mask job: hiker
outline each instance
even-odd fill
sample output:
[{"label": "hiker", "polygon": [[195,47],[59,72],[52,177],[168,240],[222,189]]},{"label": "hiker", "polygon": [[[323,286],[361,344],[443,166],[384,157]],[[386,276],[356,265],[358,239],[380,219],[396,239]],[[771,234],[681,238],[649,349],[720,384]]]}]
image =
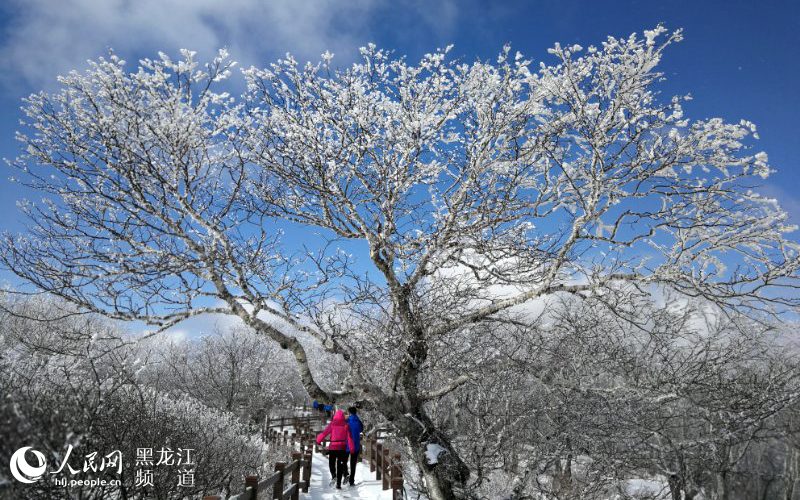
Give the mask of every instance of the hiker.
[{"label": "hiker", "polygon": [[331,421],[317,437],[316,442],[319,446],[327,437],[330,441],[328,446],[329,466],[331,474],[331,484],[335,480],[337,489],[341,489],[342,479],[346,470],[348,454],[347,450],[356,449],[352,437],[351,432],[342,410],[337,410]]},{"label": "hiker", "polygon": [[349,479],[349,483],[352,487],[355,483],[355,475],[356,465],[359,461],[359,457],[361,452],[360,437],[363,430],[363,425],[357,414],[357,408],[353,406],[348,408],[349,415],[348,424],[350,434],[353,445],[347,448],[350,458]]},{"label": "hiker", "polygon": [[326,405],[315,400],[313,403],[313,407],[320,415],[321,416],[326,415],[328,419],[330,416],[325,410]]},{"label": "hiker", "polygon": [[326,414],[327,418],[331,418],[332,413],[334,408],[333,405],[329,404],[325,404],[323,407],[324,410]]}]

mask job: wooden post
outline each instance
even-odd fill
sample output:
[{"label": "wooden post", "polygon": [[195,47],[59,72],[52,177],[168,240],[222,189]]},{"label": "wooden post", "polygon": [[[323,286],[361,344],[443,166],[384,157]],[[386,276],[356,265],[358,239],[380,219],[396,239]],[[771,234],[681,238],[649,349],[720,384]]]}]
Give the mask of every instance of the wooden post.
[{"label": "wooden post", "polygon": [[[292,470],[291,479],[291,484],[296,484],[300,482],[301,463],[298,463],[296,467]],[[292,452],[291,456],[293,462],[300,462],[302,459],[302,454],[299,452]],[[299,500],[299,491],[300,489],[299,486],[295,489],[291,499],[294,500]]]},{"label": "wooden post", "polygon": [[390,484],[394,492],[394,483],[397,478],[402,479],[401,454],[396,452],[392,458],[391,476],[391,480]]},{"label": "wooden post", "polygon": [[381,463],[382,467],[382,489],[387,491],[390,487],[390,475],[391,471],[390,460],[390,452],[388,447],[384,446],[382,450]]},{"label": "wooden post", "polygon": [[398,478],[392,478],[392,500],[403,500],[403,477]]},{"label": "wooden post", "polygon": [[303,457],[304,461],[303,474],[303,480],[305,484],[303,488],[303,492],[307,493],[310,485],[310,481],[312,469],[312,458],[313,456],[310,450],[308,450]]},{"label": "wooden post", "polygon": [[203,499],[204,500],[221,500],[222,498],[221,496],[217,495],[207,495],[202,497]]},{"label": "wooden post", "polygon": [[258,495],[258,481],[259,477],[254,475],[249,475],[245,477],[245,489],[251,488],[251,493],[249,497],[250,500],[256,500]]},{"label": "wooden post", "polygon": [[376,452],[377,442],[374,438],[370,438],[369,447],[369,462],[370,472],[375,472],[376,468]]},{"label": "wooden post", "polygon": [[375,465],[376,479],[381,481],[383,468],[382,467],[382,453],[383,443],[376,443],[376,456]]},{"label": "wooden post", "polygon": [[280,474],[280,475],[273,487],[273,499],[282,499],[283,490],[284,482],[284,470],[286,466],[286,462],[276,462],[274,468],[274,470]]},{"label": "wooden post", "polygon": [[283,432],[285,425],[285,417],[283,416],[281,416],[280,421],[280,431]]}]

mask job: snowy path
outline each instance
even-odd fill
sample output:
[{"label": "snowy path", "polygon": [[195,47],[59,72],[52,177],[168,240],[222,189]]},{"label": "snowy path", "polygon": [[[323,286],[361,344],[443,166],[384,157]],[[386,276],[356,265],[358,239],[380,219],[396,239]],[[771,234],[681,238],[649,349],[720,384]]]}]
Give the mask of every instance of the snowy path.
[{"label": "snowy path", "polygon": [[341,490],[328,486],[331,478],[329,470],[327,457],[315,452],[312,459],[312,471],[311,482],[308,493],[300,495],[302,499],[307,500],[359,499],[372,500],[391,500],[392,496],[391,490],[383,491],[381,487],[381,482],[376,480],[374,474],[369,472],[369,465],[362,461],[356,468],[356,487],[343,486]]}]

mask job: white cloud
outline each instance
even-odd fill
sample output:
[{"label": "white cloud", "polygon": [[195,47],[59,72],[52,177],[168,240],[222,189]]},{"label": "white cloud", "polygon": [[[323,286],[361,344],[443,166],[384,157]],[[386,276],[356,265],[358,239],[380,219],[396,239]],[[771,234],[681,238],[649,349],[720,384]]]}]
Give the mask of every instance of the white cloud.
[{"label": "white cloud", "polygon": [[164,332],[164,336],[168,342],[173,343],[182,343],[186,341],[190,334],[190,332],[184,329],[172,329]]},{"label": "white cloud", "polygon": [[289,50],[299,58],[316,60],[325,49],[351,57],[357,47],[369,40],[369,20],[386,0],[350,0],[343,2],[328,0],[14,0],[5,9],[10,13],[0,56],[5,68],[5,83],[37,87],[52,87],[56,75],[85,66],[85,61],[103,55],[112,47],[124,58],[153,57],[158,49],[172,54],[180,48],[188,48],[207,56],[226,46],[233,56],[244,65],[261,64]]}]

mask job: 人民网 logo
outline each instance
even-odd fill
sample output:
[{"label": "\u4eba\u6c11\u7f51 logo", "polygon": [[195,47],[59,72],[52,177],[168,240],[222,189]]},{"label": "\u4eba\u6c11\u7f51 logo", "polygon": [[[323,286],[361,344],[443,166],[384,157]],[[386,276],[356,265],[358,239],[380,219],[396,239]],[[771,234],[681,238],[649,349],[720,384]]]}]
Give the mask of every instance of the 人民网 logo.
[{"label": "\u4eba\u6c11\u7f51 logo", "polygon": [[[45,458],[44,454],[29,447],[24,447],[17,450],[12,456],[10,462],[10,470],[15,479],[23,483],[29,484],[38,481],[44,473],[46,468]],[[36,458],[38,465],[33,466],[27,462],[25,455],[29,449]]]}]

